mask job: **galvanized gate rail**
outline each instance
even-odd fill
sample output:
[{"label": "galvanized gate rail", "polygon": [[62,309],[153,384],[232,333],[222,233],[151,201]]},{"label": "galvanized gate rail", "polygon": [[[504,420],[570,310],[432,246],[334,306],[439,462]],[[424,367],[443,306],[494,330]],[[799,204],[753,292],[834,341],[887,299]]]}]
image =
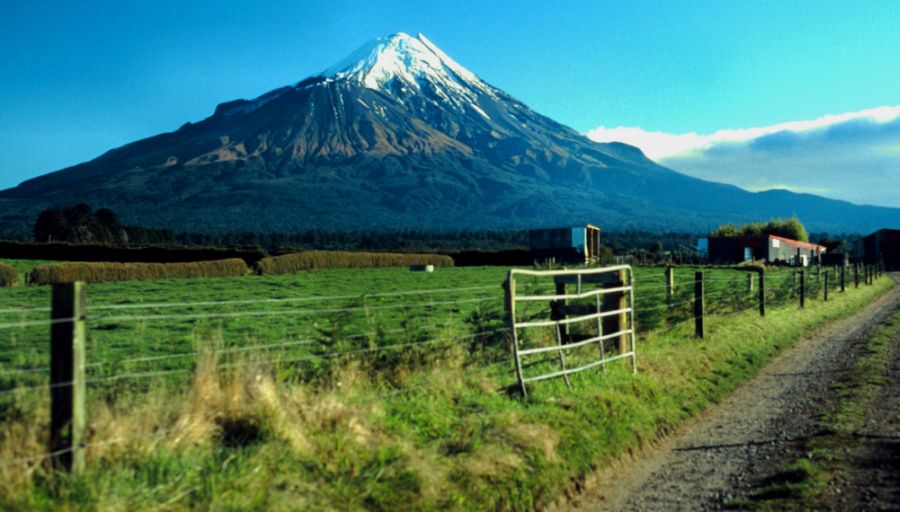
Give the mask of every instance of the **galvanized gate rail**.
[{"label": "galvanized gate rail", "polygon": [[[613,267],[542,271],[515,269],[509,271],[506,285],[508,318],[513,336],[513,346],[517,376],[523,395],[527,395],[526,383],[561,377],[570,385],[568,375],[604,365],[609,362],[631,357],[632,370],[636,372],[634,312],[634,275],[630,265],[618,265]],[[559,354],[560,370],[544,374],[525,376],[523,370],[523,357],[555,351]],[[550,295],[518,295],[516,288],[517,276],[552,278],[557,291]],[[541,327],[556,327],[556,345],[530,348],[523,348],[519,334],[521,330]],[[551,320],[517,321],[516,304],[523,302],[549,302]],[[567,368],[565,353],[570,350],[591,345],[598,345],[598,359],[574,368]],[[568,325],[596,320],[597,335],[575,341],[568,333]],[[595,297],[592,311],[574,315],[569,314],[564,307],[566,301],[587,299]],[[604,341],[619,338],[618,354],[607,357]],[[604,333],[604,319],[615,318],[616,327],[613,332]],[[599,285],[600,287],[585,291],[581,290],[585,284]],[[566,285],[575,285],[575,293],[566,293]]]}]

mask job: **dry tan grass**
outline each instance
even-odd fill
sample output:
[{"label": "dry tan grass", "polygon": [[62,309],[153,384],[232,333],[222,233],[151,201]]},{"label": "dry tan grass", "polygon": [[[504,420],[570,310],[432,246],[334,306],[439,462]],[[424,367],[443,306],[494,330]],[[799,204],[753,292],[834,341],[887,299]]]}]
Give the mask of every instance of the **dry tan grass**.
[{"label": "dry tan grass", "polygon": [[16,285],[18,277],[18,272],[15,267],[5,263],[0,263],[0,287],[12,287]]},{"label": "dry tan grass", "polygon": [[338,386],[330,391],[314,393],[304,385],[278,385],[266,369],[250,365],[236,365],[237,369],[221,372],[215,356],[203,355],[199,359],[190,390],[180,399],[167,393],[160,393],[136,406],[132,405],[119,409],[106,405],[100,406],[93,415],[90,430],[92,439],[134,439],[126,445],[103,445],[92,452],[94,457],[114,457],[126,449],[151,450],[160,444],[170,449],[181,449],[209,444],[221,439],[230,425],[241,424],[258,426],[283,441],[298,455],[311,454],[316,448],[310,439],[312,433],[341,431],[353,442],[360,445],[369,445],[377,435],[368,418],[371,413],[363,407],[350,404],[347,400],[364,386],[364,375],[352,364],[337,373]]},{"label": "dry tan grass", "polygon": [[67,282],[82,281],[90,283],[114,281],[166,279],[178,279],[208,277],[224,277],[241,276],[247,274],[248,269],[244,260],[237,258],[229,259],[180,263],[133,263],[99,262],[55,263],[35,267],[31,272],[29,282],[33,285],[42,285],[57,282]]},{"label": "dry tan grass", "polygon": [[0,433],[0,460],[8,462],[0,465],[0,496],[12,496],[25,491],[30,484],[35,472],[40,471],[46,461],[39,458],[46,452],[47,432],[48,427],[46,422],[32,421],[9,423]]},{"label": "dry tan grass", "polygon": [[[300,384],[276,383],[271,366],[254,363],[251,358],[223,369],[215,354],[216,334],[201,353],[188,390],[159,388],[136,396],[122,396],[117,403],[92,403],[88,433],[88,464],[95,468],[100,462],[138,464],[163,452],[177,452],[215,448],[227,442],[232,430],[251,435],[230,442],[260,443],[260,450],[288,450],[296,459],[322,462],[323,475],[344,474],[346,462],[393,447],[403,457],[406,468],[418,476],[424,499],[436,501],[447,492],[452,473],[462,470],[476,478],[488,478],[524,464],[520,454],[527,446],[554,455],[558,437],[537,427],[519,423],[515,417],[504,418],[505,430],[499,431],[503,441],[494,447],[486,446],[461,458],[448,459],[437,446],[418,446],[412,441],[385,432],[383,402],[364,364],[352,361],[335,370],[326,389]],[[474,379],[488,392],[496,392],[496,385],[481,376],[473,377],[464,365],[465,349],[461,347],[441,355],[440,363],[416,378],[415,383],[425,382],[425,387],[417,392],[453,399]],[[45,423],[32,420],[11,424],[0,436],[0,459],[45,454]],[[0,493],[7,498],[27,492],[38,466],[12,472],[0,467]],[[102,500],[102,510],[128,510],[129,503],[113,496]],[[302,499],[315,500],[315,480],[295,484],[310,487]],[[160,508],[176,510],[186,506],[176,499]],[[300,503],[297,497],[284,490],[285,503]],[[172,484],[173,499],[187,491]],[[232,496],[229,503],[239,503],[246,497]],[[46,403],[42,411],[33,414],[46,416]]]},{"label": "dry tan grass", "polygon": [[509,438],[513,445],[521,449],[539,449],[548,462],[556,462],[560,459],[556,450],[560,440],[559,433],[548,426],[525,422],[513,415],[509,421],[503,421],[505,433]]},{"label": "dry tan grass", "polygon": [[369,268],[398,267],[416,265],[433,265],[437,267],[444,267],[453,266],[454,262],[450,256],[429,254],[386,253],[364,252],[319,251],[307,251],[264,258],[257,263],[256,273],[267,275],[289,274],[307,270],[333,268]]},{"label": "dry tan grass", "polygon": [[466,473],[478,478],[487,478],[499,475],[510,470],[522,467],[523,461],[519,455],[504,449],[504,448],[491,445],[485,447],[462,459],[460,466]]}]

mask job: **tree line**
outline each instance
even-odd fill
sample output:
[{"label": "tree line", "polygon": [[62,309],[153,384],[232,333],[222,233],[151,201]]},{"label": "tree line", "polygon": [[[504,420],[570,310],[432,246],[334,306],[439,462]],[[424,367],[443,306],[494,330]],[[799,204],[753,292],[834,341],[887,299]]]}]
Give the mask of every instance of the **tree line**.
[{"label": "tree line", "polygon": [[168,230],[123,225],[115,212],[107,208],[101,208],[95,211],[87,203],[81,203],[65,208],[55,207],[44,210],[38,216],[33,229],[34,241],[45,242],[95,243],[117,245],[144,244],[170,244],[176,242],[172,232]]},{"label": "tree line", "polygon": [[[258,247],[275,254],[304,250],[424,252],[490,251],[528,250],[528,230],[476,230],[470,229],[448,230],[354,230],[336,231],[313,229],[295,232],[173,233],[169,230],[125,225],[121,223],[116,213],[106,207],[94,210],[88,204],[80,203],[66,208],[53,207],[40,213],[33,227],[33,240],[39,242],[95,243],[120,246],[157,245],[198,247]],[[600,236],[604,254],[629,255],[652,261],[670,259],[686,260],[695,255],[696,240],[705,235],[694,233],[640,231],[642,230],[603,231]],[[790,219],[774,219],[767,222],[756,222],[743,225],[725,224],[711,231],[708,236],[730,236],[770,234],[803,241],[812,240],[828,247],[830,251],[840,248],[855,236],[850,234],[831,236],[825,233],[809,235],[801,222],[795,217]]]},{"label": "tree line", "polygon": [[739,226],[732,224],[724,224],[712,230],[709,234],[712,237],[756,236],[765,235],[773,235],[805,242],[809,242],[809,234],[804,226],[796,216],[788,219],[773,219],[766,222],[755,222],[749,223]]}]

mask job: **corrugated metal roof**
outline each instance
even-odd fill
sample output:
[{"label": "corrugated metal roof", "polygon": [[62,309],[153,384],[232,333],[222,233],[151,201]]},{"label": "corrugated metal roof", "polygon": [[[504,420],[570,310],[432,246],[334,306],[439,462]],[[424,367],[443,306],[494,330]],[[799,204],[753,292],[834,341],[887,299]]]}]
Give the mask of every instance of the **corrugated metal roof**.
[{"label": "corrugated metal roof", "polygon": [[768,237],[782,241],[793,245],[807,248],[812,249],[820,249],[824,250],[826,247],[819,245],[795,240],[779,236],[773,235],[768,235]]}]

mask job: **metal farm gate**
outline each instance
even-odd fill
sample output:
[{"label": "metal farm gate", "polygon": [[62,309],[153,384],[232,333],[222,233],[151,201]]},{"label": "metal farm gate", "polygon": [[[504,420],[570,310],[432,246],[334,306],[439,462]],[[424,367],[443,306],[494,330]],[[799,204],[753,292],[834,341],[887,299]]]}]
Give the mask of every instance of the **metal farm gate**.
[{"label": "metal farm gate", "polygon": [[[634,275],[630,265],[621,265],[603,268],[540,271],[519,269],[510,269],[506,285],[508,317],[512,333],[516,372],[522,392],[527,395],[526,383],[561,377],[571,386],[568,375],[597,367],[613,361],[631,357],[632,369],[636,373],[634,311]],[[547,356],[556,353],[559,370],[548,366]],[[530,376],[524,371],[536,368]]]}]

